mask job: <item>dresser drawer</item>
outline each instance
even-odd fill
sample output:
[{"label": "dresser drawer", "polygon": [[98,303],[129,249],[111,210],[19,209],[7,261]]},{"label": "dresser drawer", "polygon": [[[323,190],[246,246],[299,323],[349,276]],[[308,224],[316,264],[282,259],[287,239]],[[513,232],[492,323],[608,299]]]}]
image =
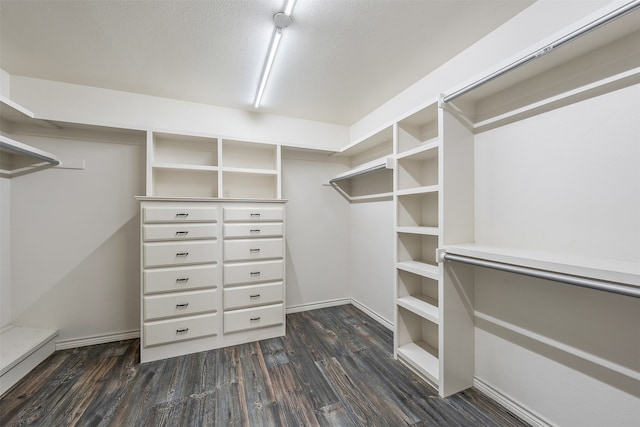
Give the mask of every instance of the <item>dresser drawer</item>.
[{"label": "dresser drawer", "polygon": [[238,263],[224,265],[224,281],[225,285],[281,280],[283,279],[284,271],[283,272],[284,262],[281,260],[275,260],[273,261]]},{"label": "dresser drawer", "polygon": [[144,294],[150,294],[164,292],[184,290],[192,290],[196,289],[217,287],[219,282],[218,275],[218,264],[209,264],[200,266],[188,266],[168,268],[161,268],[149,270],[145,270],[143,274],[144,288]]},{"label": "dresser drawer", "polygon": [[262,307],[250,308],[230,311],[224,313],[224,333],[229,333],[275,325],[284,323],[284,304],[276,304]]},{"label": "dresser drawer", "polygon": [[256,223],[252,224],[224,224],[224,238],[259,237],[279,237],[284,235],[284,227],[283,223]]},{"label": "dresser drawer", "polygon": [[284,207],[256,207],[254,208],[240,207],[224,208],[224,222],[249,222],[272,221],[283,221],[284,217]]},{"label": "dresser drawer", "polygon": [[168,320],[145,323],[143,327],[144,346],[150,346],[192,339],[205,336],[216,335],[219,329],[219,316],[214,312],[213,314],[208,314]]},{"label": "dresser drawer", "polygon": [[197,239],[215,239],[217,236],[217,225],[215,224],[173,224],[143,225],[143,241],[149,241],[174,240]]},{"label": "dresser drawer", "polygon": [[217,290],[209,290],[189,292],[182,292],[149,296],[145,296],[143,301],[144,313],[144,320],[147,321],[180,316],[188,316],[203,313],[216,311],[217,305]]},{"label": "dresser drawer", "polygon": [[181,207],[177,206],[167,207],[169,206],[148,206],[143,208],[143,223],[175,222],[217,222],[218,215],[216,207],[188,206]]},{"label": "dresser drawer", "polygon": [[165,266],[186,264],[209,263],[215,262],[218,258],[219,246],[216,241],[188,241],[190,242],[150,243],[144,243],[144,267]]},{"label": "dresser drawer", "polygon": [[255,285],[251,285],[224,289],[224,309],[227,310],[283,302],[284,286],[283,282]]},{"label": "dresser drawer", "polygon": [[224,241],[224,260],[227,261],[254,260],[274,258],[282,258],[284,254],[283,238],[276,238],[274,239],[262,239],[240,240],[234,240]]}]

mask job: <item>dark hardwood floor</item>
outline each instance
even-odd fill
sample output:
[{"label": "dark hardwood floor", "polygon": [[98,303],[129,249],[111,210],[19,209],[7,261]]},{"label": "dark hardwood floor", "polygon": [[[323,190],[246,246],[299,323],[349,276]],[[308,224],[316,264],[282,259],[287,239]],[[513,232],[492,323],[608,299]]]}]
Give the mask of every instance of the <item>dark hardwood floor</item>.
[{"label": "dark hardwood floor", "polygon": [[392,357],[393,333],[350,305],[287,315],[287,338],[278,338],[144,364],[138,364],[139,340],[131,340],[56,352],[0,398],[0,425],[4,427],[23,425],[54,426],[397,426],[527,426],[522,421],[473,389],[442,399],[432,388]]}]

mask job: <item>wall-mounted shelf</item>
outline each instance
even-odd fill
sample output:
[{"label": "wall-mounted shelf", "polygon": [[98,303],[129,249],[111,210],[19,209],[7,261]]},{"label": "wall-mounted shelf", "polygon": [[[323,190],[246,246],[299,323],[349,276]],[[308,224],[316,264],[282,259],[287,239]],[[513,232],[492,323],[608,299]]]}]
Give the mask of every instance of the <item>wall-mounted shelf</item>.
[{"label": "wall-mounted shelf", "polygon": [[[59,165],[60,161],[55,155],[18,141],[5,135],[0,135],[0,177],[10,178],[33,172],[47,168]],[[21,106],[4,97],[0,97],[0,119],[3,124],[3,129],[6,125],[10,129],[14,123],[29,124],[35,124],[39,126],[55,127],[42,120],[35,119],[33,113]]]},{"label": "wall-mounted shelf", "polygon": [[341,195],[350,202],[358,202],[391,199],[393,195],[393,170],[395,163],[393,156],[392,128],[388,127],[358,142],[349,145],[333,156],[344,158],[351,168],[329,179],[329,184],[333,186]]},{"label": "wall-mounted shelf", "polygon": [[640,265],[635,262],[598,258],[587,257],[570,254],[557,253],[473,244],[447,245],[444,251],[449,254],[453,254],[510,265],[592,279],[623,284],[640,288]]},{"label": "wall-mounted shelf", "polygon": [[[477,81],[445,96],[443,104],[474,133],[482,132],[573,103],[636,84],[640,83],[640,52],[637,47],[640,43],[640,31],[637,24],[640,19],[640,2],[631,2],[610,14],[615,23],[611,25],[605,25],[606,19],[597,19],[547,45],[534,47],[517,60],[488,73]],[[616,18],[616,13],[623,14]]]}]

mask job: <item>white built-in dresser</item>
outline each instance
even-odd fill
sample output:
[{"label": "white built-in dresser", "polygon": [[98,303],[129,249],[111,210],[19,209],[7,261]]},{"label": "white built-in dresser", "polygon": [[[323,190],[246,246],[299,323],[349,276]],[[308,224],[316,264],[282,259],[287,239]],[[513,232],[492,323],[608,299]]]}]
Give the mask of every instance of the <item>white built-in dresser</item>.
[{"label": "white built-in dresser", "polygon": [[276,145],[218,139],[209,137],[176,135],[149,132],[147,155],[147,195],[139,197],[141,229],[141,334],[140,357],[142,363],[161,359],[285,335],[285,201],[281,198],[280,181],[280,147]]}]

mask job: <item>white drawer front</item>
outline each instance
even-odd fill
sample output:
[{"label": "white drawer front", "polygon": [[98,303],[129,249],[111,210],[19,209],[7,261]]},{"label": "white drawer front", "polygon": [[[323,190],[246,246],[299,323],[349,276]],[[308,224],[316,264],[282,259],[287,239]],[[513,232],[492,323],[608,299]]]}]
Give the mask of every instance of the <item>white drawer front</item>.
[{"label": "white drawer front", "polygon": [[146,223],[171,222],[216,222],[218,215],[216,207],[209,207],[187,206],[183,207],[175,206],[171,207],[161,206],[148,206],[143,208],[143,221]]},{"label": "white drawer front", "polygon": [[282,221],[284,217],[284,207],[257,207],[253,208],[243,207],[234,207],[232,208],[224,208],[224,222],[249,222],[272,221]]},{"label": "white drawer front", "polygon": [[192,290],[202,288],[210,288],[218,286],[218,264],[211,264],[200,266],[190,266],[145,270],[143,274],[144,280],[144,293],[149,294],[163,292],[185,290]]},{"label": "white drawer front", "polygon": [[225,285],[269,281],[282,280],[284,272],[283,270],[284,262],[281,260],[270,261],[243,263],[224,265],[224,281]]},{"label": "white drawer front", "polygon": [[219,246],[217,242],[213,241],[191,241],[187,242],[165,243],[144,243],[144,267],[179,265],[184,264],[211,263],[216,261],[218,257]]},{"label": "white drawer front", "polygon": [[284,225],[281,223],[256,223],[252,224],[224,224],[224,238],[257,237],[276,237],[283,236],[284,230]]},{"label": "white drawer front", "polygon": [[224,333],[228,333],[252,329],[281,324],[284,322],[284,304],[278,304],[262,307],[243,309],[226,312],[224,314]]},{"label": "white drawer front", "polygon": [[144,320],[147,321],[180,316],[185,316],[216,311],[217,305],[217,290],[209,290],[190,292],[182,292],[170,294],[147,296],[144,297]]},{"label": "white drawer front", "polygon": [[217,225],[215,224],[173,224],[143,225],[143,241],[179,240],[192,239],[215,239],[217,236]]},{"label": "white drawer front", "polygon": [[242,286],[240,287],[224,289],[224,310],[278,303],[283,301],[284,290],[284,286],[283,282],[276,283]]},{"label": "white drawer front", "polygon": [[149,346],[186,340],[205,336],[216,335],[218,332],[219,319],[218,314],[209,314],[168,320],[145,323],[143,329],[143,336],[144,346]]},{"label": "white drawer front", "polygon": [[232,240],[224,241],[224,261],[252,260],[257,259],[282,258],[284,254],[284,246],[282,237],[273,239]]}]

